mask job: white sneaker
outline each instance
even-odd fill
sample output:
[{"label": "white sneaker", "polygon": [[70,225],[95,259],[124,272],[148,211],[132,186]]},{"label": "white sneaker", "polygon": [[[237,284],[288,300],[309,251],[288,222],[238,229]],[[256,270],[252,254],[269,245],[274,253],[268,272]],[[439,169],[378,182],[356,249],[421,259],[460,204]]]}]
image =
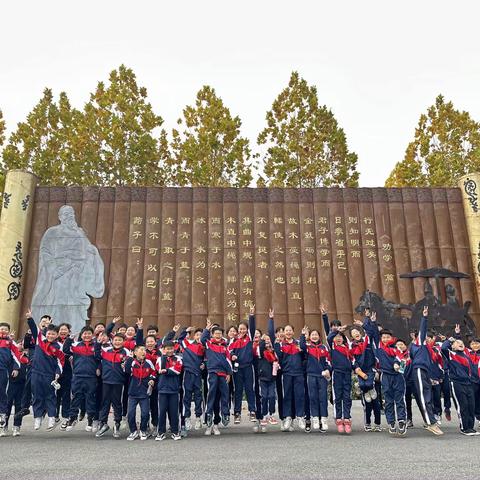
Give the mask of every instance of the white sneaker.
[{"label": "white sneaker", "polygon": [[196,430],[200,430],[202,427],[202,421],[201,417],[197,417],[195,421],[195,424],[194,429]]},{"label": "white sneaker", "polygon": [[0,437],[2,437],[7,436],[8,432],[8,427],[4,426],[5,427],[0,428]]},{"label": "white sneaker", "polygon": [[46,430],[49,431],[53,431],[53,430],[60,421],[58,418],[58,422],[55,417],[48,417],[48,422]]},{"label": "white sneaker", "polygon": [[326,431],[328,430],[328,421],[327,417],[321,417],[321,430]]},{"label": "white sneaker", "polygon": [[217,436],[221,434],[219,429],[218,425],[214,424],[216,425],[213,425],[213,434]]},{"label": "white sneaker", "polygon": [[43,418],[44,417],[37,417],[35,418],[34,419],[34,430],[39,430],[42,424]]},{"label": "white sneaker", "polygon": [[284,431],[289,431],[291,426],[292,426],[292,418],[290,417],[286,417],[284,421]]},{"label": "white sneaker", "polygon": [[319,417],[312,417],[312,426],[313,430],[319,430],[320,428],[320,421]]},{"label": "white sneaker", "polygon": [[128,417],[124,416],[121,421],[120,424],[120,429],[123,430],[127,429],[128,427],[128,423],[127,418]]},{"label": "white sneaker", "polygon": [[6,414],[0,414],[0,429],[5,427],[6,423]]},{"label": "white sneaker", "polygon": [[127,436],[127,441],[133,441],[139,438],[139,432],[137,431],[133,431],[135,432],[130,433],[128,437]]},{"label": "white sneaker", "polygon": [[92,424],[92,430],[91,428],[92,433],[96,433],[98,431],[99,427],[99,420],[94,420]]},{"label": "white sneaker", "polygon": [[147,440],[149,437],[149,433],[145,431],[141,431],[140,434],[140,440],[143,441]]},{"label": "white sneaker", "polygon": [[303,417],[299,417],[297,421],[299,429],[301,430],[305,430],[306,426],[305,419]]},{"label": "white sneaker", "polygon": [[258,421],[254,424],[253,428],[253,432],[255,433],[258,433],[260,429],[260,425]]},{"label": "white sneaker", "polygon": [[369,392],[370,396],[372,401],[376,399],[378,395],[377,396],[377,392],[375,388],[372,388]]},{"label": "white sneaker", "polygon": [[192,427],[192,425],[190,417],[186,418],[185,419],[185,429],[188,431],[190,431]]},{"label": "white sneaker", "polygon": [[368,392],[364,392],[364,398],[366,403],[371,403],[372,400],[370,391],[366,391]]},{"label": "white sneaker", "polygon": [[209,436],[212,434],[212,427],[207,427],[205,431],[204,435]]},{"label": "white sneaker", "polygon": [[180,434],[172,433],[171,436],[172,440],[177,441],[181,440],[182,438]]},{"label": "white sneaker", "polygon": [[16,426],[14,426],[12,432],[12,436],[15,437],[20,435],[20,427]]}]

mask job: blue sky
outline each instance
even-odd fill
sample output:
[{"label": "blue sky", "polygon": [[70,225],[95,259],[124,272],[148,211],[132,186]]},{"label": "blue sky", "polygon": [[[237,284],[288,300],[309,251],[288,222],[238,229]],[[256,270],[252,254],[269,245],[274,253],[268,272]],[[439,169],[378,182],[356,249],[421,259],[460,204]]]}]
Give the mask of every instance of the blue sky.
[{"label": "blue sky", "polygon": [[0,105],[10,130],[23,119],[40,97],[44,86],[52,87],[55,93],[66,90],[74,106],[81,107],[98,80],[107,79],[109,71],[123,63],[135,70],[140,84],[147,87],[153,107],[165,120],[164,126],[171,129],[185,104],[192,103],[196,92],[205,84],[211,84],[233,113],[239,115],[243,122],[242,133],[253,142],[265,123],[265,113],[288,80],[291,70],[297,70],[308,82],[317,85],[320,101],[330,107],[346,133],[350,148],[359,154],[360,186],[381,186],[397,160],[402,160],[407,143],[412,139],[419,117],[441,92],[460,109],[469,111],[475,120],[480,120],[480,38],[478,31],[480,5],[477,1],[407,0],[400,2],[378,1],[282,1],[159,1],[87,0],[72,2],[43,0],[3,2],[0,8]]}]

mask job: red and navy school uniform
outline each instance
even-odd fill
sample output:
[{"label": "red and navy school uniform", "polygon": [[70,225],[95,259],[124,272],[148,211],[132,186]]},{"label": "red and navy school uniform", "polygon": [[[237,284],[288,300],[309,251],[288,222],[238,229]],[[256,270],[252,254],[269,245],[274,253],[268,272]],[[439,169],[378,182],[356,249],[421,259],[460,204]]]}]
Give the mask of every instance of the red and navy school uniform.
[{"label": "red and navy school uniform", "polygon": [[385,415],[389,425],[394,425],[396,420],[404,422],[407,418],[405,400],[406,383],[403,374],[395,369],[395,364],[400,367],[402,359],[402,353],[395,345],[397,339],[394,338],[387,344],[380,341],[380,334],[377,324],[368,317],[364,319],[363,327],[365,331],[371,339],[378,367],[381,373],[381,380],[382,392],[385,403]]},{"label": "red and navy school uniform", "polygon": [[276,354],[279,360],[282,371],[283,410],[283,416],[291,418],[295,416],[299,418],[303,418],[305,414],[305,384],[304,377],[303,354],[298,340],[294,339],[289,341],[285,340],[274,344]]},{"label": "red and navy school uniform", "polygon": [[35,352],[32,361],[32,369],[31,382],[33,398],[33,412],[35,418],[42,417],[46,410],[48,417],[56,417],[56,392],[52,384],[56,375],[60,376],[62,374],[65,361],[65,356],[62,350],[62,345],[58,342],[48,342],[46,337],[43,332],[39,331],[37,326],[33,318],[28,318],[28,324],[36,343]]},{"label": "red and navy school uniform", "polygon": [[474,394],[472,386],[472,363],[466,351],[456,351],[452,350],[452,341],[449,339],[442,344],[442,353],[448,366],[451,385],[452,398],[460,420],[460,427],[462,431],[474,430],[475,418],[475,403]]},{"label": "red and navy school uniform", "polygon": [[[68,419],[69,417],[71,406],[71,396],[72,374],[72,357],[66,353],[63,371],[62,375],[59,380],[60,388],[56,393],[57,405],[57,412],[56,417],[60,417],[60,411],[63,418]],[[65,342],[71,341],[70,337],[63,337],[58,336],[58,341],[62,347],[65,354],[64,348]]]},{"label": "red and navy school uniform", "polygon": [[119,424],[122,419],[122,393],[126,383],[125,363],[130,356],[131,358],[131,352],[127,349],[123,347],[117,349],[110,345],[104,346],[97,345],[96,349],[100,351],[102,378],[102,406],[99,419],[101,423],[107,423],[110,409],[113,405],[114,417],[115,423]]},{"label": "red and navy school uniform", "polygon": [[307,384],[310,409],[310,415],[313,417],[328,417],[328,380],[324,377],[323,372],[326,371],[331,372],[332,368],[330,354],[328,347],[321,342],[307,341],[303,333],[300,337],[300,347],[304,353],[306,358],[306,366]]},{"label": "red and navy school uniform", "polygon": [[471,377],[472,389],[473,389],[475,405],[475,415],[476,419],[480,421],[480,378],[479,374],[480,368],[480,351],[475,351],[471,349],[466,348],[465,351],[467,355],[470,360],[472,368],[471,369],[472,374]]},{"label": "red and navy school uniform", "polygon": [[125,369],[126,375],[130,377],[128,392],[128,409],[127,418],[131,434],[137,431],[136,412],[137,406],[140,406],[141,415],[140,426],[140,431],[146,432],[148,427],[150,398],[152,389],[149,388],[149,382],[156,380],[156,372],[154,364],[150,360],[146,359],[141,361],[131,357],[126,360]]},{"label": "red and navy school uniform", "polygon": [[6,415],[8,412],[8,399],[7,390],[10,376],[13,370],[19,370],[21,366],[20,361],[20,353],[14,341],[9,336],[0,337],[0,415]]},{"label": "red and navy school uniform", "polygon": [[253,338],[255,334],[256,324],[255,319],[255,315],[249,315],[248,330],[245,336],[241,337],[238,336],[231,341],[228,347],[230,352],[231,357],[235,356],[238,358],[233,362],[239,366],[233,371],[234,389],[234,413],[240,415],[243,395],[245,391],[249,412],[256,412],[255,392],[254,379],[255,378],[253,364],[254,359]]},{"label": "red and navy school uniform", "polygon": [[336,345],[333,340],[338,332],[330,329],[328,315],[324,314],[322,317],[325,331],[327,335],[327,342],[329,346],[332,368],[332,388],[334,412],[335,419],[342,419],[347,420],[351,418],[351,407],[352,403],[351,396],[352,381],[351,378],[354,359],[349,347],[348,341],[344,335],[344,345]]},{"label": "red and navy school uniform", "polygon": [[[26,381],[27,369],[30,363],[27,353],[23,352],[19,357],[20,363],[20,368],[16,377],[10,376],[7,393],[8,402],[7,407],[6,425],[7,427],[13,406],[15,415],[20,412],[22,405],[22,396]],[[19,428],[22,424],[22,416],[20,415],[14,417],[13,425]]]},{"label": "red and navy school uniform", "polygon": [[206,412],[207,418],[213,416],[215,400],[218,392],[220,396],[220,412],[223,417],[229,416],[229,387],[226,380],[228,376],[232,376],[232,370],[229,350],[225,338],[218,341],[211,338],[209,329],[204,329],[201,338],[201,342],[205,349],[205,357],[207,369],[207,382],[208,386]]},{"label": "red and navy school uniform", "polygon": [[63,350],[66,355],[72,359],[72,379],[71,392],[72,396],[71,401],[69,417],[72,420],[77,420],[79,412],[84,404],[88,419],[93,420],[97,412],[97,385],[98,379],[97,372],[100,368],[101,364],[101,356],[95,341],[86,342],[82,340],[77,341],[70,339],[64,343]]},{"label": "red and navy school uniform", "polygon": [[183,351],[182,360],[183,358],[183,379],[182,383],[183,395],[183,418],[191,418],[191,404],[193,399],[195,407],[195,415],[197,418],[202,416],[202,366],[204,366],[205,347],[199,342],[188,339],[186,330],[185,328],[178,339]]},{"label": "red and navy school uniform", "polygon": [[274,375],[274,366],[275,362],[279,367],[279,360],[273,347],[267,349],[265,340],[260,340],[258,352],[259,356],[258,363],[258,377],[260,390],[261,406],[261,417],[263,418],[268,415],[272,415],[275,413],[276,393],[276,375]]},{"label": "red and navy school uniform", "polygon": [[[159,382],[155,381],[152,393],[149,398],[150,404],[150,408],[149,412],[150,416],[150,422],[156,431],[158,424],[158,383]],[[151,349],[153,350],[146,349],[146,359],[148,360],[155,366],[160,353],[157,348]]]},{"label": "red and navy school uniform", "polygon": [[174,354],[170,356],[163,355],[158,358],[155,366],[158,377],[158,409],[159,413],[158,422],[158,435],[166,433],[166,419],[168,415],[171,432],[174,434],[179,434],[179,403],[180,375],[183,369],[183,365],[182,358],[178,355]]}]

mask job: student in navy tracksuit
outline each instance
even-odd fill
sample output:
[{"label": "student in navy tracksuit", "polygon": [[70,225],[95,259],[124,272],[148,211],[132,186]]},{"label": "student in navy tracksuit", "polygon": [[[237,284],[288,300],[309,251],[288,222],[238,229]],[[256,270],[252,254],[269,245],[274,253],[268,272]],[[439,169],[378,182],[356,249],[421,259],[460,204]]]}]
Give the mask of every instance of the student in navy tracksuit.
[{"label": "student in navy tracksuit", "polygon": [[[389,433],[393,435],[398,434],[404,437],[407,428],[406,421],[406,413],[405,394],[406,386],[404,377],[401,371],[401,365],[403,354],[396,346],[395,339],[389,330],[384,329],[380,332],[376,323],[376,312],[365,311],[364,329],[371,339],[375,354],[381,373],[381,382],[385,405],[385,414],[389,428]],[[398,423],[398,428],[396,428],[396,420]]]},{"label": "student in navy tracksuit", "polygon": [[205,348],[201,342],[202,329],[194,329],[190,327],[183,330],[178,339],[183,351],[183,378],[182,382],[183,396],[183,416],[185,419],[185,427],[187,431],[191,429],[192,425],[191,420],[191,404],[193,399],[195,406],[195,418],[196,416],[195,429],[200,430],[202,423],[201,419],[203,411],[202,404],[202,370],[205,368],[204,361]]},{"label": "student in navy tracksuit", "polygon": [[155,440],[160,441],[166,439],[166,419],[168,414],[172,440],[181,440],[179,420],[179,402],[180,376],[183,366],[182,360],[180,356],[175,354],[175,347],[173,342],[169,341],[164,341],[162,354],[157,360],[156,368],[158,375],[158,397],[159,409],[158,431]]},{"label": "student in navy tracksuit", "polygon": [[[462,340],[458,338],[449,338],[442,345],[442,352],[448,366],[451,385],[451,391],[453,400],[460,422],[460,429],[462,434],[470,436],[479,434],[474,430],[475,420],[475,405],[474,394],[472,386],[472,364],[465,350],[465,346]],[[457,325],[455,334],[459,334],[459,326]]]},{"label": "student in navy tracksuit", "polygon": [[310,414],[312,418],[312,429],[324,432],[328,430],[328,425],[327,421],[328,413],[328,384],[331,377],[331,362],[329,350],[321,341],[321,335],[319,331],[315,329],[309,331],[307,327],[304,327],[300,340],[300,346],[306,357],[306,369],[308,394],[310,405]]},{"label": "student in navy tracksuit", "polygon": [[299,341],[294,338],[294,328],[290,325],[284,326],[284,339],[280,342],[275,343],[275,351],[279,360],[282,373],[283,409],[284,420],[281,427],[281,431],[293,431],[292,419],[296,415],[299,428],[304,431],[306,426],[304,417],[305,413],[305,392],[303,362],[303,353],[300,347]]},{"label": "student in navy tracksuit", "polygon": [[20,368],[20,353],[17,346],[10,337],[10,324],[2,322],[0,325],[0,435],[6,425],[6,418],[9,413],[8,408],[8,385],[10,376],[16,377],[18,375]]},{"label": "student in navy tracksuit", "polygon": [[[158,382],[155,380],[151,395],[149,396],[150,402],[149,416],[151,425],[153,431],[157,431],[158,427]],[[145,339],[146,355],[146,359],[150,360],[154,366],[156,365],[157,359],[161,354],[157,348],[157,339],[156,335],[149,335]]]},{"label": "student in navy tracksuit", "polygon": [[131,352],[124,347],[124,335],[119,333],[113,336],[111,345],[108,344],[102,345],[97,342],[96,347],[100,353],[101,359],[102,381],[102,405],[99,417],[100,423],[99,429],[96,433],[96,437],[102,437],[110,428],[108,425],[108,418],[111,406],[113,406],[114,416],[114,427],[113,434],[114,438],[120,438],[120,424],[122,420],[122,395],[123,389],[126,383],[125,364],[126,360],[131,356]]},{"label": "student in navy tracksuit", "polygon": [[55,387],[62,373],[65,361],[65,356],[62,350],[61,344],[57,342],[58,334],[58,327],[51,324],[47,327],[45,334],[37,328],[37,326],[30,312],[27,312],[28,324],[36,343],[32,369],[31,382],[33,398],[34,430],[38,430],[42,422],[43,416],[47,411],[48,419],[47,431],[53,430],[56,425],[56,392]]},{"label": "student in navy tracksuit", "polygon": [[79,412],[84,404],[85,405],[87,417],[87,422],[86,431],[93,432],[93,423],[97,407],[97,380],[101,373],[101,356],[99,348],[95,346],[93,335],[93,329],[90,327],[84,327],[80,332],[78,342],[73,339],[69,339],[64,343],[63,350],[66,355],[72,359],[72,387],[71,391],[72,395],[70,407],[69,418],[64,430],[70,431],[77,424]]},{"label": "student in navy tracksuit", "polygon": [[434,368],[434,360],[435,353],[431,344],[434,342],[433,334],[427,330],[428,326],[428,306],[424,306],[419,332],[416,338],[410,348],[410,354],[412,361],[412,367],[413,369],[412,376],[415,386],[415,390],[418,395],[421,413],[427,429],[436,435],[442,435],[443,433],[440,429],[435,416],[433,401],[432,384],[432,372]]},{"label": "student in navy tracksuit", "polygon": [[343,333],[346,327],[341,325],[339,321],[333,321],[331,326],[329,322],[327,313],[323,305],[321,308],[324,328],[327,335],[327,340],[330,350],[332,369],[332,389],[335,421],[339,433],[351,434],[351,409],[352,403],[351,396],[352,380],[353,358],[348,341]]},{"label": "student in navy tracksuit", "polygon": [[[146,359],[146,348],[142,345],[137,345],[134,349],[134,357],[129,357],[126,362],[125,367],[125,374],[130,377],[128,392],[128,411],[127,416],[129,425],[130,433],[127,440],[132,441],[138,438],[141,440],[148,440],[148,430],[150,395],[152,394],[156,376],[155,366],[150,360]],[[138,431],[136,419],[136,411],[138,405],[141,412],[140,431]]]},{"label": "student in navy tracksuit", "polygon": [[[71,358],[67,355],[65,358],[64,368],[61,376],[59,380],[60,388],[57,392],[56,396],[57,404],[57,409],[56,413],[57,421],[61,415],[65,419],[60,428],[63,430],[65,429],[69,418],[70,411],[71,393],[72,373]],[[62,323],[58,326],[59,332],[58,341],[62,346],[62,351],[66,341],[70,339],[71,326],[66,323]]]},{"label": "student in navy tracksuit", "polygon": [[[361,394],[362,405],[364,410],[364,430],[368,432],[372,431],[377,432],[381,431],[381,408],[375,387],[376,361],[371,340],[368,335],[363,335],[359,327],[364,324],[360,321],[353,321],[358,327],[354,327],[349,331],[352,338],[351,350],[354,360],[354,370],[357,376]],[[374,418],[374,426],[371,425],[371,418],[373,412]]]},{"label": "student in navy tracksuit", "polygon": [[[414,397],[418,406],[419,404],[418,395],[415,391],[415,385],[412,376],[412,361],[410,357],[410,351],[406,342],[402,339],[397,339],[395,344],[400,353],[401,364],[400,373],[403,369],[403,374],[406,386],[405,395],[405,400],[407,416],[407,428],[413,428],[412,401]],[[415,332],[415,337],[418,335]],[[419,405],[419,410],[421,409]]]},{"label": "student in navy tracksuit", "polygon": [[230,420],[229,403],[229,393],[228,382],[231,382],[232,369],[229,350],[226,342],[223,336],[223,329],[218,326],[213,326],[207,319],[207,325],[202,334],[201,341],[205,348],[205,357],[208,375],[207,378],[208,387],[206,411],[206,422],[207,428],[205,434],[209,436],[212,432],[212,424],[214,434],[219,435],[220,433],[217,426],[213,425],[214,417],[213,419],[216,396],[220,394],[220,403],[219,407],[221,415],[222,425],[227,426]]},{"label": "student in navy tracksuit", "polygon": [[[15,414],[13,423],[12,436],[14,437],[19,436],[23,418],[21,415],[17,415],[21,410],[23,390],[26,382],[26,373],[30,362],[28,357],[27,352],[22,352],[19,359],[20,361],[20,368],[17,375],[17,370],[12,370],[12,375],[10,376],[7,393],[8,399],[7,414],[5,428],[5,432],[7,431],[10,414],[11,416],[12,406],[15,410]],[[2,430],[0,430],[0,436],[2,436]]]},{"label": "student in navy tracksuit", "polygon": [[245,392],[251,421],[256,421],[256,409],[253,359],[254,361],[252,340],[255,334],[256,324],[254,310],[251,306],[248,325],[246,322],[241,322],[238,326],[238,335],[229,344],[230,357],[234,368],[233,374],[234,386],[234,423],[240,423],[243,393]]},{"label": "student in navy tracksuit", "polygon": [[476,419],[480,422],[480,379],[479,375],[480,361],[480,338],[473,338],[470,343],[470,348],[464,350],[465,351],[470,360],[472,367],[472,374],[471,379],[474,398],[475,406],[475,415]]}]

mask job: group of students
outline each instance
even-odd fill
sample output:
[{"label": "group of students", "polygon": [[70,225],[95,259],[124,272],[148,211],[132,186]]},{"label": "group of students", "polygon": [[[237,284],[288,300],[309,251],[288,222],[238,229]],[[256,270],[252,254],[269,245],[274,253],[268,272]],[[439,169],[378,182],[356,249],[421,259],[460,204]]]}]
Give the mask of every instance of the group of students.
[{"label": "group of students", "polygon": [[448,339],[428,329],[428,307],[424,306],[419,332],[412,332],[409,344],[378,324],[375,313],[365,309],[363,321],[357,320],[350,327],[337,320],[329,321],[326,307],[321,307],[326,343],[322,341],[322,331],[304,327],[298,340],[291,325],[275,328],[273,310],[269,311],[268,326],[265,334],[257,328],[254,309],[250,310],[249,320],[226,330],[208,320],[205,328],[175,326],[166,336],[160,337],[156,326],[147,327],[145,335],[141,318],[134,327],[121,323],[118,316],[107,326],[101,323],[84,327],[76,337],[72,336],[68,324],[54,325],[50,316],[43,316],[37,324],[27,311],[28,332],[19,343],[15,342],[8,323],[0,323],[0,436],[7,435],[9,421],[14,407],[12,436],[19,436],[23,417],[33,411],[34,429],[39,430],[46,416],[48,432],[60,425],[61,430],[70,431],[86,416],[86,430],[102,438],[110,429],[107,418],[113,408],[113,436],[119,439],[122,420],[130,430],[127,440],[145,440],[151,436],[160,441],[169,437],[179,441],[190,430],[205,429],[205,435],[220,435],[219,425],[228,426],[233,412],[233,424],[241,423],[242,402],[245,394],[249,419],[255,432],[265,432],[268,426],[280,424],[281,431],[289,432],[295,429],[324,432],[328,431],[328,405],[330,400],[337,432],[351,434],[352,382],[357,377],[364,414],[364,431],[381,432],[381,414],[384,409],[389,434],[403,437],[413,424],[411,404],[414,397],[419,408],[425,428],[436,435],[441,435],[442,412],[449,421],[452,399],[458,415],[462,435],[476,435],[474,419],[480,420],[480,338],[473,339],[468,349],[463,343],[458,324],[452,337]]}]

